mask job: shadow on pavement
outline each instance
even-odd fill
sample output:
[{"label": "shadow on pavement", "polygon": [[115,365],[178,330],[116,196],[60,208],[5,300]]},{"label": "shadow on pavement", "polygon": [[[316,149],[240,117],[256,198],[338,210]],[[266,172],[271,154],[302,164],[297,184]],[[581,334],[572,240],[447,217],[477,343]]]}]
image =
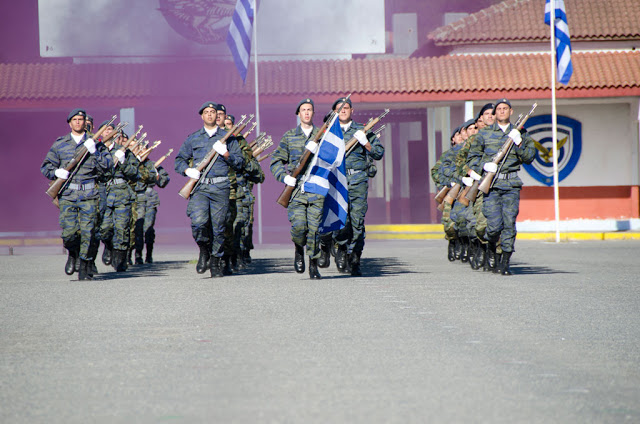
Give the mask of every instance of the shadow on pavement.
[{"label": "shadow on pavement", "polygon": [[179,269],[183,268],[189,264],[189,261],[159,261],[152,264],[134,265],[129,265],[127,271],[123,272],[117,272],[112,268],[107,272],[102,272],[94,276],[94,281],[103,281],[119,279],[124,279],[154,276],[166,276],[168,270],[175,269]]}]

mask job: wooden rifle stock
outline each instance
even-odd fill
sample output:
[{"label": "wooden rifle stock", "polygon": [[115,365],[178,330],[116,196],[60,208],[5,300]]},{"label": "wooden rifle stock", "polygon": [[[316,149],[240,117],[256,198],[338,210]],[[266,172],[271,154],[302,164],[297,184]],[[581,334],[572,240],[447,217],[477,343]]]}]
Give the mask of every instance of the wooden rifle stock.
[{"label": "wooden rifle stock", "polygon": [[465,195],[465,199],[469,202],[474,202],[476,199],[478,194],[479,188],[479,181],[475,180],[474,181],[474,182],[467,194]]},{"label": "wooden rifle stock", "polygon": [[468,206],[470,202],[469,201],[466,196],[467,196],[472,187],[473,186],[465,186],[465,188],[461,191],[456,200],[460,202],[464,207]]},{"label": "wooden rifle stock", "polygon": [[[387,114],[389,113],[390,109],[385,109],[384,112],[377,117],[370,119],[364,127],[363,130],[366,133],[375,125]],[[354,149],[358,141],[354,136],[345,144],[345,151],[347,155]]]},{"label": "wooden rifle stock", "polygon": [[451,188],[451,186],[447,185],[446,185],[437,193],[434,200],[439,204],[443,202],[444,198]]},{"label": "wooden rifle stock", "polygon": [[[73,173],[75,176],[75,171],[78,165],[82,163],[89,153],[86,147],[82,146],[76,153],[72,159],[64,168],[66,170]],[[62,188],[65,184],[73,178],[73,174],[67,179],[56,178],[49,186],[46,192],[54,201],[54,204]],[[96,132],[92,138],[94,140],[100,137],[104,131],[117,117],[115,114],[110,121]]]},{"label": "wooden rifle stock", "polygon": [[459,183],[455,183],[455,185],[448,192],[443,201],[445,203],[452,205],[458,196],[459,192],[460,192],[461,186]]},{"label": "wooden rifle stock", "polygon": [[172,154],[173,150],[173,148],[169,149],[168,153],[163,156],[157,160],[154,164],[155,169],[156,168],[160,166],[164,160],[165,160]]},{"label": "wooden rifle stock", "polygon": [[[514,141],[510,138],[508,138],[499,151],[492,160],[493,163],[497,165],[501,163],[503,159],[508,155],[511,149]],[[482,178],[479,184],[479,190],[487,195],[493,183],[493,181],[495,176],[499,171],[495,172],[486,172]],[[534,103],[531,109],[527,115],[516,123],[516,129],[520,131],[528,119],[533,113],[538,103]]]},{"label": "wooden rifle stock", "polygon": [[[195,168],[201,173],[200,179],[196,179],[190,178],[189,179],[179,192],[178,194],[185,199],[189,199],[193,190],[200,181],[205,176],[202,172],[209,164],[213,164],[218,155],[218,153],[212,148],[211,150]],[[242,125],[242,121],[244,121],[244,116],[243,119],[237,124],[229,131],[225,135],[220,141],[221,143],[225,144],[230,137],[235,135],[236,130]]]}]

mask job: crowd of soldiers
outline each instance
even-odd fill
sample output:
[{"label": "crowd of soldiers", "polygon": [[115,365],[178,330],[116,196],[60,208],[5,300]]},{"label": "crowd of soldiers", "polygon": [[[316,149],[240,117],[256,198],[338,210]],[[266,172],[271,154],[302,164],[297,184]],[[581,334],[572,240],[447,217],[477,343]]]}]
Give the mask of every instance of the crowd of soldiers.
[{"label": "crowd of soldiers", "polygon": [[77,272],[79,280],[91,280],[98,271],[95,263],[101,241],[104,246],[102,260],[104,264],[113,266],[116,272],[123,272],[133,263],[131,256],[135,251],[135,264],[143,264],[142,251],[146,244],[146,263],[152,263],[155,238],[154,224],[159,200],[155,187],[165,187],[170,179],[167,172],[160,164],[169,154],[154,162],[149,159],[149,155],[159,142],[151,146],[141,138],[130,138],[123,130],[124,124],[116,126],[112,120],[103,122],[97,134],[92,134],[93,118],[82,109],[73,109],[66,118],[72,132],[55,140],[41,166],[41,173],[53,182],[62,181],[61,190],[54,195],[60,210],[59,221],[62,231],[62,242],[69,255],[65,267],[66,274],[71,275]]},{"label": "crowd of soldiers", "polygon": [[[451,148],[444,152],[431,170],[431,175],[440,193],[435,199],[440,202],[445,237],[448,241],[448,261],[468,262],[474,270],[480,269],[511,276],[510,260],[514,250],[516,234],[516,219],[519,212],[520,191],[523,184],[518,175],[521,165],[531,163],[535,156],[535,146],[533,140],[521,125],[519,129],[511,123],[512,108],[509,99],[502,98],[494,103],[485,104],[474,119],[470,119],[455,129],[451,135]],[[481,180],[489,175],[493,177],[492,184],[486,193],[477,190]],[[497,160],[502,149],[503,159]]]}]

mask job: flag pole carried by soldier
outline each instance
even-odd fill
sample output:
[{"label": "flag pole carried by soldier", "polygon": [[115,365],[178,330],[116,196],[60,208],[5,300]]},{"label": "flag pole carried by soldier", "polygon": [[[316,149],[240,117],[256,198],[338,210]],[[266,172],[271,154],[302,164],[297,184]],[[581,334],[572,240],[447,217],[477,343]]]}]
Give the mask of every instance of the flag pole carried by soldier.
[{"label": "flag pole carried by soldier", "polygon": [[[79,280],[93,279],[90,263],[90,245],[94,236],[98,199],[99,195],[96,189],[96,178],[100,172],[107,172],[114,164],[103,143],[96,143],[93,138],[88,137],[85,127],[86,112],[82,109],[73,109],[66,119],[72,132],[55,140],[41,166],[41,173],[48,179],[53,181],[52,186],[57,185],[62,186],[56,194],[60,209],[59,221],[62,231],[63,246],[69,251],[65,271],[69,276],[77,271]],[[100,128],[95,136],[99,137],[104,128]],[[77,162],[73,168],[68,164]]]}]

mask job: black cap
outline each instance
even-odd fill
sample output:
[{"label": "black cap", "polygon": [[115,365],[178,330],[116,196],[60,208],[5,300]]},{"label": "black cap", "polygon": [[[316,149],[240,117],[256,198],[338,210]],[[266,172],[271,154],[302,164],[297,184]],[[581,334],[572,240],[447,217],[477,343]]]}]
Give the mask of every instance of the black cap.
[{"label": "black cap", "polygon": [[104,126],[108,124],[111,128],[115,129],[115,125],[112,123],[109,124],[109,121],[110,120],[106,120],[102,122],[98,128],[102,128]]},{"label": "black cap", "polygon": [[345,103],[345,102],[351,106],[352,108],[352,103],[350,98],[342,97],[341,97],[334,102],[332,106],[332,110],[336,110],[337,105],[341,103]]},{"label": "black cap", "polygon": [[69,114],[67,120],[67,122],[70,122],[73,117],[78,115],[81,116],[86,119],[86,112],[84,109],[76,108],[77,109],[73,109]]},{"label": "black cap", "polygon": [[94,120],[92,116],[90,115],[86,115],[86,120],[91,122],[92,124],[94,121]]},{"label": "black cap", "polygon": [[453,139],[456,133],[458,133],[460,131],[460,127],[456,127],[452,132],[450,139],[452,142],[453,140]]},{"label": "black cap", "polygon": [[503,103],[508,105],[510,108],[512,107],[510,102],[508,99],[504,98],[497,100],[494,105],[494,109],[492,114],[495,115],[496,111],[496,107],[497,108],[499,104]]},{"label": "black cap", "polygon": [[309,98],[307,98],[300,101],[297,106],[295,114],[298,115],[300,107],[305,104],[311,104],[311,105],[314,109],[314,102]]},{"label": "black cap", "polygon": [[493,109],[494,109],[494,107],[493,103],[487,103],[481,108],[476,119],[476,121],[480,119],[480,118],[486,110]]},{"label": "black cap", "polygon": [[476,121],[475,119],[468,119],[461,127],[461,129],[465,129],[472,125],[473,125],[477,122]]},{"label": "black cap", "polygon": [[235,119],[234,115],[228,114],[226,115],[226,119],[227,119],[231,120],[232,124],[235,124]]},{"label": "black cap", "polygon": [[220,104],[218,104],[217,111],[221,111],[225,112],[226,115],[226,109],[224,105]]},{"label": "black cap", "polygon": [[202,115],[203,111],[207,108],[210,107],[217,110],[218,109],[218,105],[212,102],[207,102],[203,103],[199,110],[199,114]]}]

